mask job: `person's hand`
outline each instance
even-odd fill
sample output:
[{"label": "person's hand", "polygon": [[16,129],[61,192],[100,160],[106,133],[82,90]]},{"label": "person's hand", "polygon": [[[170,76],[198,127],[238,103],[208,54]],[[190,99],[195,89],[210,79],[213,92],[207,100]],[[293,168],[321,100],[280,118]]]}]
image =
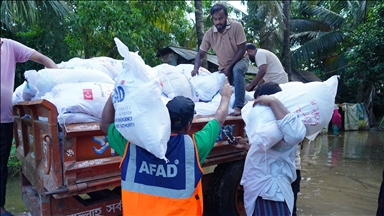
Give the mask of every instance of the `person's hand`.
[{"label": "person's hand", "polygon": [[230,76],[232,72],[230,68],[226,68],[222,70],[221,69],[220,73],[224,73],[226,77]]},{"label": "person's hand", "polygon": [[230,145],[238,149],[242,149],[243,150],[248,151],[250,147],[250,144],[244,139],[240,136],[236,137],[234,137],[238,144],[236,145]]},{"label": "person's hand", "polygon": [[251,91],[253,86],[254,85],[248,84],[247,84],[245,88],[246,91]]},{"label": "person's hand", "polygon": [[220,94],[222,97],[226,97],[230,98],[234,91],[233,90],[233,89],[228,82],[228,78],[226,76],[225,78],[222,85],[220,92]]},{"label": "person's hand", "polygon": [[270,104],[274,102],[276,100],[278,100],[274,97],[269,95],[263,95],[258,97],[254,100],[253,107],[254,107],[258,104],[264,105],[266,106],[270,106]]},{"label": "person's hand", "polygon": [[199,73],[197,69],[193,69],[191,73],[191,75],[192,77]]}]

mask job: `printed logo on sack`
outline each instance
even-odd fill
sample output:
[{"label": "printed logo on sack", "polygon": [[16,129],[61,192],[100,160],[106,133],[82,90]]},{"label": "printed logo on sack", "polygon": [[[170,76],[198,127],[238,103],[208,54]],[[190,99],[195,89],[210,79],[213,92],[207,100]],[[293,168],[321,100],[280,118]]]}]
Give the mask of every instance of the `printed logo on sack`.
[{"label": "printed logo on sack", "polygon": [[93,96],[92,89],[83,89],[83,94],[84,100],[93,100]]},{"label": "printed logo on sack", "polygon": [[112,102],[115,103],[121,102],[123,101],[125,97],[125,93],[123,87],[121,86],[117,86],[114,90],[113,94],[112,95]]}]

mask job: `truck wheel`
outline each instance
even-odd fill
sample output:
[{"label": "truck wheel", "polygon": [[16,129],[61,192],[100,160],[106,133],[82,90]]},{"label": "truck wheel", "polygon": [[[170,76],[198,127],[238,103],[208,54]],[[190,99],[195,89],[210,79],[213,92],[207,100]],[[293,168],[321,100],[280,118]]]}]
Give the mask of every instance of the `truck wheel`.
[{"label": "truck wheel", "polygon": [[208,215],[232,216],[241,215],[239,216],[245,215],[244,203],[243,194],[243,189],[240,183],[241,177],[243,172],[244,164],[244,160],[239,160],[241,161],[237,161],[219,165],[216,167],[212,178],[210,182],[210,185],[206,194],[206,203],[203,207],[208,211]]}]

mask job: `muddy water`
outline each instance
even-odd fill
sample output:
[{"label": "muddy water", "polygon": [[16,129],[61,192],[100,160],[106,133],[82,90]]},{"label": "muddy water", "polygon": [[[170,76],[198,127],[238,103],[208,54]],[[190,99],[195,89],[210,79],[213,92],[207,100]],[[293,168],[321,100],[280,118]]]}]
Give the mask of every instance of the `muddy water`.
[{"label": "muddy water", "polygon": [[[381,182],[381,176],[384,165],[384,131],[377,132],[357,131],[351,132],[341,132],[342,137],[337,137],[327,134],[320,134],[313,142],[305,143],[301,152],[302,160],[302,170],[301,191],[298,196],[297,209],[297,215],[376,215],[378,194]],[[7,190],[7,201],[6,208],[10,211],[19,215],[29,210],[20,198],[20,188],[18,178],[15,178],[8,181]]]},{"label": "muddy water", "polygon": [[384,165],[384,132],[359,132],[355,131],[353,132],[341,132],[341,138],[326,134],[320,135],[311,143],[305,143],[301,152],[302,160],[302,170],[301,191],[298,196],[297,209],[297,215],[376,215],[378,197]]}]

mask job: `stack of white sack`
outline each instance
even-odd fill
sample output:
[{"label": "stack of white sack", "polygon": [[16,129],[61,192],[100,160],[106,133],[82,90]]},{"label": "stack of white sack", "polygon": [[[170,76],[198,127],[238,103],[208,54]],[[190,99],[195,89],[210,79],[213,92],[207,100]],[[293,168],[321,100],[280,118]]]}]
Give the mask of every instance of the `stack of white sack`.
[{"label": "stack of white sack", "polygon": [[194,101],[198,100],[196,95],[194,86],[192,84],[188,78],[184,75],[180,69],[174,66],[167,64],[162,64],[154,67],[158,72],[158,76],[161,81],[162,85],[162,91],[165,96],[170,99],[172,99],[177,96],[184,96],[189,98]]},{"label": "stack of white sack", "polygon": [[[283,105],[287,108],[289,112],[296,114],[299,119],[303,122],[306,128],[306,138],[313,140],[316,136],[330,121],[333,113],[333,109],[338,83],[338,76],[334,76],[323,82],[315,82],[305,83],[296,82],[284,84],[281,85],[283,91],[277,93],[272,95],[281,101]],[[247,103],[242,110],[242,117],[246,125],[245,128],[248,139],[250,144],[263,143],[262,147],[267,149],[271,147],[284,137],[281,131],[277,126],[275,117],[270,107],[261,105],[259,104],[252,108],[253,103]]]},{"label": "stack of white sack", "polygon": [[117,130],[128,140],[132,143],[145,149],[157,157],[161,159],[167,160],[165,156],[166,151],[171,132],[171,124],[168,110],[161,98],[162,94],[162,87],[156,70],[146,65],[140,56],[135,53],[129,51],[127,46],[122,43],[118,38],[114,39],[120,55],[124,57],[124,70],[116,77],[115,88],[112,94],[112,100],[115,110],[115,125]]},{"label": "stack of white sack", "polygon": [[62,62],[58,64],[58,68],[75,69],[92,69],[101,71],[108,75],[113,81],[123,68],[123,60],[119,60],[108,57],[102,56],[100,57],[94,57],[89,59],[73,58],[66,62]]},{"label": "stack of white sack", "polygon": [[[112,67],[106,67],[110,72],[106,73],[107,69],[102,70],[100,64],[93,64],[93,68],[76,65],[71,63],[78,62],[96,62],[95,59],[82,59],[74,58],[78,60],[69,60],[71,64],[67,63],[62,64],[60,69],[43,69],[39,71],[33,70],[27,71],[23,74],[28,81],[17,87],[13,95],[13,103],[30,100],[45,99],[51,102],[56,106],[58,113],[58,120],[59,124],[85,123],[88,122],[99,122],[104,105],[113,89],[115,76],[117,76],[118,64],[114,70]],[[106,61],[104,58],[109,59],[108,57],[100,57],[97,61],[101,63],[101,60]],[[71,68],[62,68],[65,66]]]}]

